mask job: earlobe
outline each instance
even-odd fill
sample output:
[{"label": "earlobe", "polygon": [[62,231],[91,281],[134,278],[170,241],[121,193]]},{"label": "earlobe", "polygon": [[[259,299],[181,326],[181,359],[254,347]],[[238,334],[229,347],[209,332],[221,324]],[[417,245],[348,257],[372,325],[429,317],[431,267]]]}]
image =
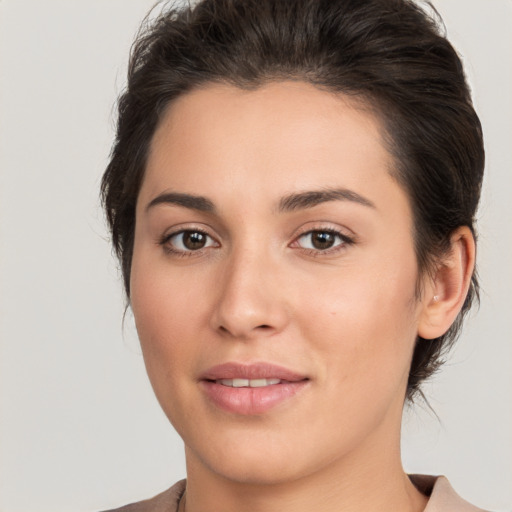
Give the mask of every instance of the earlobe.
[{"label": "earlobe", "polygon": [[463,305],[470,285],[475,263],[475,241],[471,230],[466,226],[462,226],[452,233],[450,238],[451,244],[450,250],[441,260],[430,286],[424,290],[428,295],[423,297],[423,306],[418,327],[418,335],[425,339],[433,339],[444,335],[455,320]]}]

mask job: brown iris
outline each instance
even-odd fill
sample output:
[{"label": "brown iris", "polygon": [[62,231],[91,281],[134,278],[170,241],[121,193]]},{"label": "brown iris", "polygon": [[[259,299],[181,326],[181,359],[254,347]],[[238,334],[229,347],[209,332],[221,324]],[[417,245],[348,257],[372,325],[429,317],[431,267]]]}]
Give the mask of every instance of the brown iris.
[{"label": "brown iris", "polygon": [[207,239],[207,235],[200,232],[194,231],[187,231],[182,234],[183,245],[189,250],[197,250],[201,249],[205,246]]},{"label": "brown iris", "polygon": [[314,248],[320,250],[324,249],[328,249],[332,247],[335,241],[335,234],[329,232],[323,231],[313,231],[311,234],[311,242]]}]

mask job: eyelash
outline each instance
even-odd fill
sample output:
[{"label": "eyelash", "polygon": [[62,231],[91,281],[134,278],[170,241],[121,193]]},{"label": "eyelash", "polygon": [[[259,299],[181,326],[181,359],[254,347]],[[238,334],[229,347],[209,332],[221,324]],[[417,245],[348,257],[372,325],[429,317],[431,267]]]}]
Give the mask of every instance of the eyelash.
[{"label": "eyelash", "polygon": [[319,234],[328,234],[333,235],[337,238],[339,243],[331,247],[324,249],[302,248],[303,252],[311,256],[320,257],[330,255],[341,251],[354,244],[356,240],[335,229],[318,227],[304,232],[297,236],[292,244],[294,244],[304,237],[311,236],[316,233]]},{"label": "eyelash", "polygon": [[[315,233],[329,234],[333,235],[338,239],[339,243],[326,249],[302,248],[302,251],[308,255],[316,257],[324,256],[339,252],[347,247],[355,243],[354,239],[339,231],[331,228],[327,228],[317,227],[319,228],[310,229],[298,235],[290,245],[292,248],[302,238],[313,235]],[[195,250],[190,249],[188,250],[177,249],[170,243],[171,239],[179,235],[183,235],[187,233],[194,234],[200,234],[206,237],[211,241],[215,241],[205,230],[194,228],[182,229],[162,236],[158,243],[163,248],[166,253],[179,257],[188,257],[199,256],[203,254],[205,249],[211,248],[211,245]]]},{"label": "eyelash", "polygon": [[[200,234],[206,237],[211,240],[215,240],[207,232],[201,229],[193,228],[187,229],[182,229],[165,235],[160,239],[158,243],[162,246],[165,252],[174,256],[181,257],[187,257],[198,256],[202,254],[205,248],[200,249],[196,250],[184,250],[176,248],[170,243],[171,239],[179,235],[183,235],[187,233],[196,234]],[[205,247],[208,248],[209,246]]]}]

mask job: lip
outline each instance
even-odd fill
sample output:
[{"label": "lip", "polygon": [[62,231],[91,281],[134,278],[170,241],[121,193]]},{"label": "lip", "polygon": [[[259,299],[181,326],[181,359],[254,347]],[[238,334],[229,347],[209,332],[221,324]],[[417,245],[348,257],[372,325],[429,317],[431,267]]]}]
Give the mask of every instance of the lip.
[{"label": "lip", "polygon": [[[306,376],[281,366],[262,362],[247,364],[229,362],[212,367],[201,374],[199,383],[208,400],[217,407],[227,412],[242,415],[261,415],[291,399],[308,385],[310,379]],[[282,380],[279,384],[274,384],[263,387],[229,387],[216,382],[225,379],[270,379],[274,378]]]},{"label": "lip", "polygon": [[250,379],[263,379],[276,378],[291,382],[303,381],[307,376],[293,371],[281,366],[269,363],[260,362],[247,364],[232,362],[228,362],[210,368],[200,375],[200,380],[214,380],[239,378]]}]

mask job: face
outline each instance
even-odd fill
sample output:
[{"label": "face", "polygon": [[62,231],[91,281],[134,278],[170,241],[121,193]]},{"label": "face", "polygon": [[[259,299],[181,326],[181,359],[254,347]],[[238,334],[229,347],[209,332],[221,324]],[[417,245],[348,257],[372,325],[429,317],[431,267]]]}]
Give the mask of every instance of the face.
[{"label": "face", "polygon": [[188,463],[233,480],[252,482],[274,482],[295,479],[332,467],[365,460],[398,445],[401,414],[412,353],[423,303],[415,298],[418,271],[413,244],[411,211],[407,196],[390,174],[394,161],[384,147],[377,118],[344,96],[331,94],[299,82],[282,82],[247,91],[224,85],[210,85],[182,96],[170,106],[154,137],[138,201],[131,281],[131,301],[148,373],[161,406],[185,442]]}]

